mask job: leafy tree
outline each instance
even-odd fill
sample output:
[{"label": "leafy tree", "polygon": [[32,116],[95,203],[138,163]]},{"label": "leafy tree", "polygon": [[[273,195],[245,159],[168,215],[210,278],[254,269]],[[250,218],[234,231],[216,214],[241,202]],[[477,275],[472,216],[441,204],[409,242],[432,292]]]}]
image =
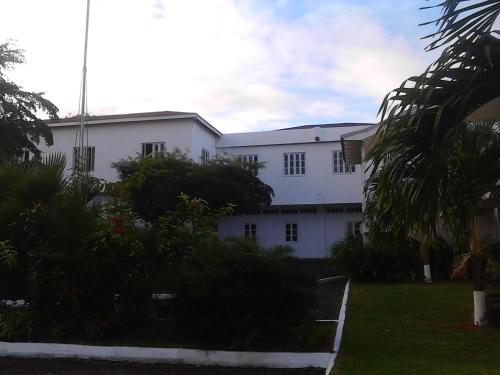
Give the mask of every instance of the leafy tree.
[{"label": "leafy tree", "polygon": [[206,164],[198,164],[181,154],[177,152],[165,154],[157,158],[149,158],[123,160],[114,164],[122,179],[122,185],[132,203],[133,208],[143,219],[155,221],[167,212],[175,210],[178,204],[178,198],[182,193],[207,201],[209,205],[215,209],[223,208],[228,204],[234,204],[234,212],[251,212],[271,203],[273,192],[272,188],[261,181],[255,174],[253,170],[242,167],[238,161],[226,158],[219,158],[212,160]]},{"label": "leafy tree", "polygon": [[19,86],[6,77],[5,71],[11,68],[16,64],[24,63],[24,58],[23,51],[14,47],[7,42],[0,45],[0,162],[13,159],[21,155],[24,150],[27,150],[39,157],[41,153],[36,146],[42,137],[47,145],[53,145],[53,140],[51,130],[42,120],[37,117],[37,112],[41,112],[46,114],[52,119],[56,119],[58,110],[56,106],[43,97],[43,93],[38,93],[25,91]]}]

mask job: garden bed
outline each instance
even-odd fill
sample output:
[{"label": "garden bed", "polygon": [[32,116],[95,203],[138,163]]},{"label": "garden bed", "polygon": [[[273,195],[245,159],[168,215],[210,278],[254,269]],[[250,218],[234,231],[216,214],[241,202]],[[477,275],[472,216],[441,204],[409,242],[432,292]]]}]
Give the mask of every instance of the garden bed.
[{"label": "garden bed", "polygon": [[[202,343],[179,335],[166,321],[149,320],[104,338],[77,340],[73,339],[57,340],[44,337],[32,338],[31,342],[61,343],[108,346],[120,346],[197,349],[208,350],[273,352],[331,352],[333,339],[336,329],[336,322],[334,322],[338,317],[346,280],[342,279],[318,284],[314,287],[315,305],[310,321],[305,322],[287,334],[263,338],[250,343],[244,342],[232,343],[212,341],[208,340]],[[330,276],[335,274],[327,261],[300,261],[300,266],[306,268],[308,273],[316,278]],[[169,300],[156,301],[168,310]],[[26,341],[21,338],[16,338],[11,341]],[[319,320],[324,322],[314,322]]]}]

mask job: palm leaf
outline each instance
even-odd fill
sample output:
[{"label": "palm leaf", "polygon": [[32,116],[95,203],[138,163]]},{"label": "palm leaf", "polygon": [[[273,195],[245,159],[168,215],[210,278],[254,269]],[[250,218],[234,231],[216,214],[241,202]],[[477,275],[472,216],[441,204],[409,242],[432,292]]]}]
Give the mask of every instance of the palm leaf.
[{"label": "palm leaf", "polygon": [[423,38],[436,38],[426,47],[429,51],[455,42],[460,39],[465,39],[471,42],[475,42],[483,35],[491,33],[494,23],[500,13],[500,0],[487,0],[477,1],[471,4],[466,0],[444,0],[435,5],[421,8],[422,9],[436,8],[441,7],[441,15],[438,19],[424,23],[421,25],[435,24],[437,27],[437,31],[426,36]]}]

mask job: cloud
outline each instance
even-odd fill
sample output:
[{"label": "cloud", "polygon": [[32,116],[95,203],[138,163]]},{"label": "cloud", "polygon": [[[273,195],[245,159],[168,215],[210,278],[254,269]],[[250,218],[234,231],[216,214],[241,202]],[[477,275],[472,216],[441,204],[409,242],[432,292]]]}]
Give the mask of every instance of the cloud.
[{"label": "cloud", "polygon": [[[314,2],[295,17],[281,17],[279,9],[294,6],[294,1],[276,1],[277,8],[265,7],[263,2],[255,0],[152,0],[148,2],[137,0],[93,0],[91,8],[89,59],[89,111],[96,114],[165,110],[196,111],[223,132],[231,132],[282,127],[291,124],[375,118],[378,103],[386,93],[410,75],[421,72],[429,61],[422,52],[421,43],[408,40],[403,34],[386,30],[377,12],[371,11],[369,6],[352,6],[348,3]],[[43,2],[32,0],[17,0],[2,11],[8,14],[0,25],[0,35],[18,39],[18,46],[26,49],[28,64],[16,70],[13,77],[27,89],[47,92],[47,97],[60,107],[62,115],[77,111],[81,72],[85,1],[48,0]]]}]

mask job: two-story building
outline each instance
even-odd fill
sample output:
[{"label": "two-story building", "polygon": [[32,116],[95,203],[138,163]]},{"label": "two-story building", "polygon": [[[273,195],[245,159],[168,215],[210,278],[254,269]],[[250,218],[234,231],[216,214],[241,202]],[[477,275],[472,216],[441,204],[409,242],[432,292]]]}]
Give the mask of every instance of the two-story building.
[{"label": "two-story building", "polygon": [[[230,134],[223,134],[196,113],[166,111],[157,112],[96,116],[88,118],[85,152],[88,160],[87,168],[91,174],[108,181],[115,181],[119,178],[110,164],[128,157],[154,155],[161,152],[179,149],[195,161],[203,162],[217,154],[235,157],[245,163],[254,162],[264,163],[265,168],[259,171],[259,177],[267,184],[273,187],[275,194],[272,205],[259,211],[225,218],[219,225],[219,236],[255,236],[264,246],[289,245],[295,249],[295,254],[300,257],[318,258],[328,256],[331,244],[343,238],[347,232],[358,231],[362,218],[362,174],[359,166],[344,164],[340,135],[367,128],[372,124],[334,124],[308,125],[278,130]],[[77,118],[68,118],[50,122],[54,138],[54,146],[41,149],[46,152],[60,152],[66,154],[69,174],[74,167],[79,153],[76,136],[79,123]]]}]

